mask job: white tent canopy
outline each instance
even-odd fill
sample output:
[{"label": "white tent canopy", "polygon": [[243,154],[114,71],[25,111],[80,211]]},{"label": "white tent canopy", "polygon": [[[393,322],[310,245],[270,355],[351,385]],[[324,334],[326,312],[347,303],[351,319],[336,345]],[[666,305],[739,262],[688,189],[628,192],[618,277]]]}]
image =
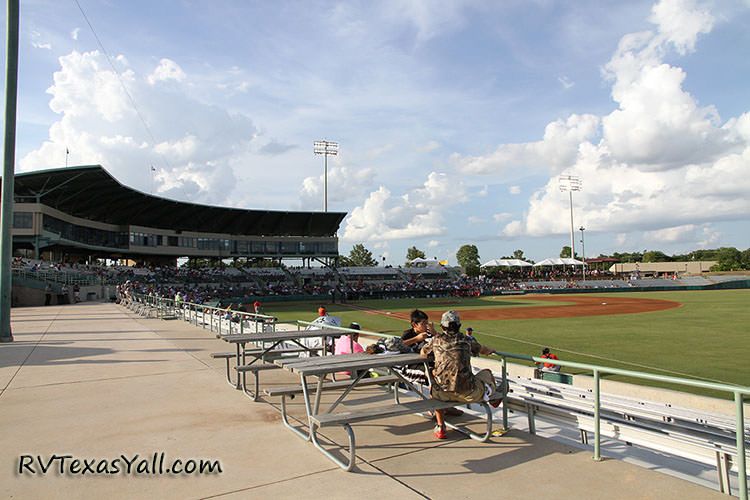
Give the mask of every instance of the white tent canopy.
[{"label": "white tent canopy", "polygon": [[492,259],[479,267],[529,267],[533,265],[523,260],[517,259]]},{"label": "white tent canopy", "polygon": [[584,265],[584,262],[576,259],[570,258],[549,258],[534,264],[534,267],[548,266],[565,265]]},{"label": "white tent canopy", "polygon": [[419,263],[428,264],[437,264],[438,262],[437,260],[431,259],[427,259],[418,257],[409,261],[410,264],[421,264]]}]

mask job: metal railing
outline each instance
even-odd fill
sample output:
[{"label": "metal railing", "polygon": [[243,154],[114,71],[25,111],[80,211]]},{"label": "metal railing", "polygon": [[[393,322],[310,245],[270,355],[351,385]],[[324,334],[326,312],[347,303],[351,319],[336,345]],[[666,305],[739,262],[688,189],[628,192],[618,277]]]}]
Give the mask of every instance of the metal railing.
[{"label": "metal railing", "polygon": [[[129,298],[120,296],[121,300],[130,301],[126,305],[140,314],[147,315],[154,313],[155,318],[178,318],[204,328],[208,327],[212,333],[215,329],[220,333],[227,329],[228,334],[243,333],[257,333],[265,328],[270,328],[273,332],[279,323],[274,316],[238,311],[195,303],[182,301],[157,296],[134,294]],[[226,318],[227,313],[231,313],[231,319]],[[236,317],[238,321],[233,321]]]},{"label": "metal railing", "polygon": [[[714,390],[733,394],[735,403],[736,464],[738,469],[739,489],[739,499],[748,500],[745,434],[744,407],[744,398],[750,394],[750,387],[739,386],[679,378],[648,373],[560,360],[503,352],[495,352],[502,359],[502,382],[507,383],[507,359],[512,359],[551,364],[567,367],[581,369],[592,373],[594,384],[593,390],[594,396],[593,408],[594,424],[594,460],[601,461],[601,420],[600,415],[601,403],[600,390],[602,374],[609,374],[625,376],[633,378]],[[507,390],[503,398],[503,426],[508,429],[508,417]]]},{"label": "metal railing", "polygon": [[102,284],[102,279],[96,276],[66,271],[51,270],[47,269],[34,271],[22,268],[14,268],[12,271],[12,277],[20,279],[26,279],[59,284],[86,286],[94,286]]}]

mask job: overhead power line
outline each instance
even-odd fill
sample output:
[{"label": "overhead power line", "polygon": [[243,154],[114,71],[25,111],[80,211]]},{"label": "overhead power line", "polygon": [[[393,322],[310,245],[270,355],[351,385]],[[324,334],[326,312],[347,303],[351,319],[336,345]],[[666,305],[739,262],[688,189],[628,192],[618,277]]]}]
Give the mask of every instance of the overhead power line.
[{"label": "overhead power line", "polygon": [[[112,69],[116,75],[122,88],[129,100],[153,145],[155,146],[157,143],[156,139],[140,110],[135,100],[127,88],[121,74],[116,67],[84,10],[78,0],[74,0],[86,23],[90,29],[98,45]],[[158,155],[164,163],[166,167],[171,169],[171,166],[166,158],[157,152]]]}]

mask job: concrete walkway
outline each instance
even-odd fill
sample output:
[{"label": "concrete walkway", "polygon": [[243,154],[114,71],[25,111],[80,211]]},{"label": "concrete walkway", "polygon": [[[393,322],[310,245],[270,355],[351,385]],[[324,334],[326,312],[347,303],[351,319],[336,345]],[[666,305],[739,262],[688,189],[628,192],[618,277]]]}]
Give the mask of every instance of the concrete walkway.
[{"label": "concrete walkway", "polygon": [[[431,436],[432,422],[418,416],[408,416],[355,426],[359,448],[358,470],[345,474],[315,449],[282,427],[276,406],[265,402],[254,403],[225,383],[223,361],[212,360],[208,353],[227,350],[228,346],[205,331],[182,322],[140,318],[112,303],[13,309],[14,344],[0,344],[0,495],[4,498],[200,498],[221,497],[252,498],[528,498],[553,496],[559,499],[599,498],[614,499],[727,498],[712,490],[615,460],[591,461],[590,453],[514,430],[483,445],[454,432],[446,442],[437,442]],[[151,463],[153,453],[164,452],[167,465],[174,460],[218,459],[223,472],[205,475],[81,474],[41,473],[38,462],[32,466],[38,473],[18,472],[21,455],[41,456],[44,462],[54,454],[99,462],[137,454]],[[266,373],[268,383],[294,383],[295,378],[280,370]],[[382,397],[383,391],[371,388],[360,395],[363,400]],[[335,429],[324,433],[343,443],[343,433]],[[299,402],[291,412],[302,415]]]}]

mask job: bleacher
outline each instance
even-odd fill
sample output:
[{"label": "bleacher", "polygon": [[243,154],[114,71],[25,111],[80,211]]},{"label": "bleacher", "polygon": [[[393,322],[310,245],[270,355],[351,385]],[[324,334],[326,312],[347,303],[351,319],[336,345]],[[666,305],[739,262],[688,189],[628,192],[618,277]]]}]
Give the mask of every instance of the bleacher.
[{"label": "bleacher", "polygon": [[651,287],[668,287],[681,286],[676,280],[660,278],[642,278],[640,279],[632,279],[628,282],[634,287],[640,287],[644,288]]},{"label": "bleacher", "polygon": [[687,286],[704,286],[709,285],[713,283],[713,281],[706,278],[702,276],[684,276],[676,280],[679,284]]},{"label": "bleacher", "polygon": [[429,266],[427,267],[408,267],[400,269],[401,272],[409,278],[420,277],[424,279],[443,279],[448,277],[448,271],[443,267]]},{"label": "bleacher", "polygon": [[[606,438],[699,463],[705,466],[716,467],[720,491],[730,494],[730,472],[737,472],[736,419],[723,415],[674,406],[670,404],[601,393],[600,402],[601,434]],[[509,408],[527,414],[529,432],[536,433],[536,416],[548,422],[578,429],[582,444],[589,444],[589,437],[594,431],[594,395],[592,390],[520,376],[508,379]],[[746,420],[744,437],[746,448],[750,447],[750,421]]]}]

